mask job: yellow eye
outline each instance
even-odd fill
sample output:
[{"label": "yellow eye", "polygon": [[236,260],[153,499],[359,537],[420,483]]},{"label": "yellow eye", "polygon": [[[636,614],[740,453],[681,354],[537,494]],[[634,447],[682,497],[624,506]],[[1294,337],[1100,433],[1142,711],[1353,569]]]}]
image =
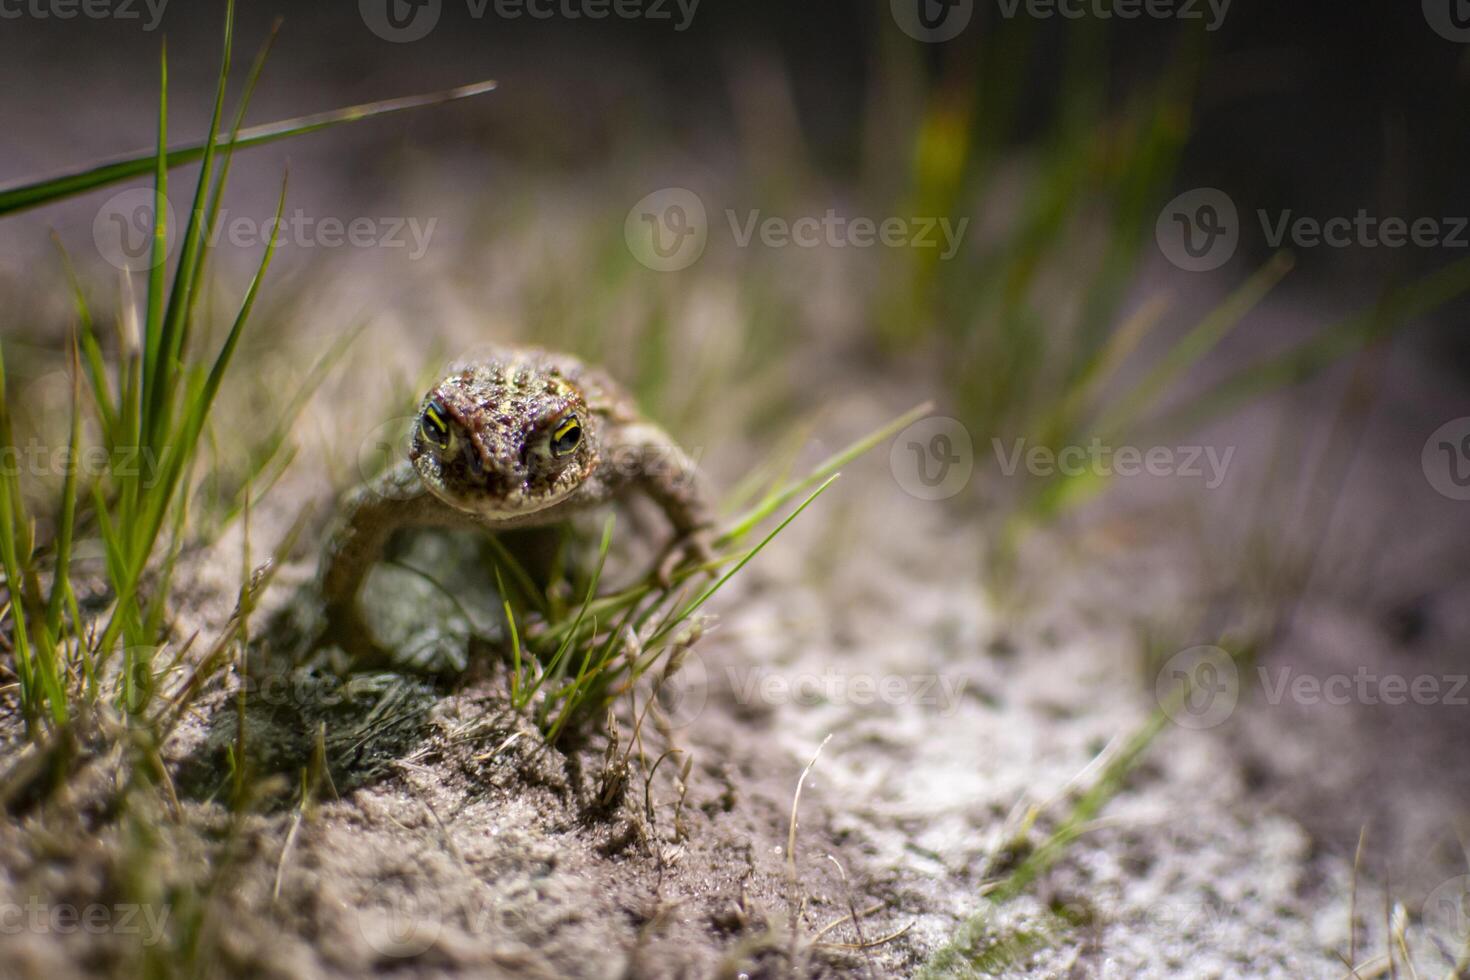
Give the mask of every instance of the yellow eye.
[{"label": "yellow eye", "polygon": [[450,437],[450,431],[444,416],[445,410],[438,402],[432,401],[426,406],[421,419],[421,429],[425,438],[434,445],[442,449],[448,448]]},{"label": "yellow eye", "polygon": [[553,431],[550,442],[550,449],[553,457],[563,457],[573,452],[579,445],[582,433],[580,422],[575,415],[570,415],[561,421]]}]

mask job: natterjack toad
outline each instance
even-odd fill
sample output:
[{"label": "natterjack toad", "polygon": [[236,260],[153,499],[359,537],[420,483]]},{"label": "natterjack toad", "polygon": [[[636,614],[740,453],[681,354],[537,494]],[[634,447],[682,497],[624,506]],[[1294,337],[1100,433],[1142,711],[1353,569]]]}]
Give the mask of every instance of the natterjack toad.
[{"label": "natterjack toad", "polygon": [[554,523],[636,489],[647,495],[664,511],[676,535],[659,570],[663,579],[685,557],[707,557],[712,516],[695,463],[662,429],[641,416],[630,396],[606,376],[570,357],[537,350],[507,349],[454,367],[421,401],[413,428],[409,457],[345,498],[342,527],[328,542],[321,573],[328,628],[325,639],[358,656],[377,649],[356,603],[360,588],[396,529],[412,526],[502,530]]}]

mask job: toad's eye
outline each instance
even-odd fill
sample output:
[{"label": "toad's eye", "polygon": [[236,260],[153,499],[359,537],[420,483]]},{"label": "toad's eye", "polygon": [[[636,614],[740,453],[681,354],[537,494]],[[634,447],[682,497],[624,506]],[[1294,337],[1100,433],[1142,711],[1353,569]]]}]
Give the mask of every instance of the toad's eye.
[{"label": "toad's eye", "polygon": [[550,441],[550,449],[553,456],[558,458],[566,456],[573,452],[579,444],[582,436],[582,428],[579,421],[575,415],[569,415],[558,424],[552,433]]},{"label": "toad's eye", "polygon": [[441,449],[445,449],[449,446],[450,438],[450,431],[445,417],[446,413],[442,405],[436,401],[431,401],[425,409],[421,418],[421,430],[425,438],[431,443]]}]

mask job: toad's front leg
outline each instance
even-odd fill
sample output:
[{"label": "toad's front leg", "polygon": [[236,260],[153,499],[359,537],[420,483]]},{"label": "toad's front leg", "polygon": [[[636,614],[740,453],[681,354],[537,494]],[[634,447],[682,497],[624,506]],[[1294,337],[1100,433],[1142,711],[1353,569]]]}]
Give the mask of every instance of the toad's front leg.
[{"label": "toad's front leg", "polygon": [[657,564],[655,577],[666,587],[679,565],[706,562],[711,559],[714,539],[715,515],[706,484],[696,461],[659,427],[645,420],[622,425],[613,430],[609,454],[613,471],[619,479],[648,496],[663,512],[673,528],[674,536]]},{"label": "toad's front leg", "polygon": [[383,555],[392,535],[402,527],[457,527],[475,524],[471,517],[444,504],[427,491],[411,463],[404,461],[370,482],[349,493],[342,502],[340,524],[326,545],[319,575],[327,625],[317,644],[337,646],[360,663],[380,663],[388,661],[362,614],[358,600],[365,579]]}]

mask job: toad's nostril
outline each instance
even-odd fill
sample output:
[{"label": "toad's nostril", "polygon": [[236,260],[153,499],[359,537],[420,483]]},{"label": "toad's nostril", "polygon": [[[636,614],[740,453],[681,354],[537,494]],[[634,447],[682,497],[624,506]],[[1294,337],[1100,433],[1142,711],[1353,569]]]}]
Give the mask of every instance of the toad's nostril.
[{"label": "toad's nostril", "polygon": [[484,473],[484,464],[483,459],[477,447],[471,443],[467,443],[465,449],[467,464],[472,474],[477,478],[483,477]]}]

